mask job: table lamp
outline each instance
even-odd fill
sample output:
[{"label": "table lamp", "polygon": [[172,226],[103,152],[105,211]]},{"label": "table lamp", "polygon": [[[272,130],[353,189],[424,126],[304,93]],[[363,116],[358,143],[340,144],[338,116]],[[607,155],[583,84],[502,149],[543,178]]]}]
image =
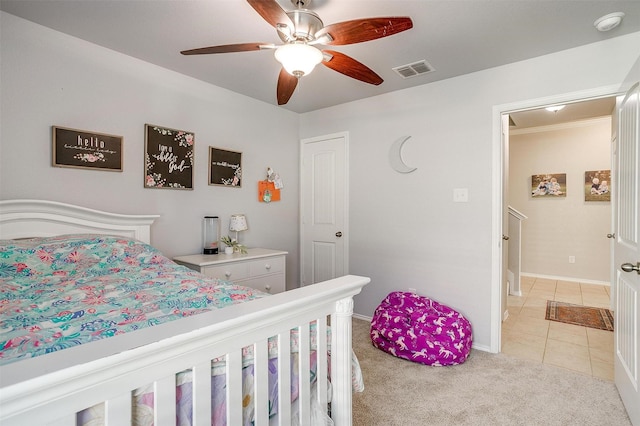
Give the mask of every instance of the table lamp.
[{"label": "table lamp", "polygon": [[235,240],[239,243],[238,232],[244,231],[248,229],[246,217],[244,214],[235,214],[231,216],[229,230],[236,232]]}]

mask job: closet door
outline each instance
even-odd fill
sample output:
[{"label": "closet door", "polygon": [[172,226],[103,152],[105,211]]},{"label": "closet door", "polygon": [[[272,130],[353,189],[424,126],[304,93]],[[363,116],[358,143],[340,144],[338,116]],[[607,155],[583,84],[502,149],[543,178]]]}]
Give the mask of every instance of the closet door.
[{"label": "closet door", "polygon": [[309,285],[348,274],[348,243],[349,239],[348,220],[348,133],[339,133],[331,135],[302,140],[301,157],[301,285]]}]

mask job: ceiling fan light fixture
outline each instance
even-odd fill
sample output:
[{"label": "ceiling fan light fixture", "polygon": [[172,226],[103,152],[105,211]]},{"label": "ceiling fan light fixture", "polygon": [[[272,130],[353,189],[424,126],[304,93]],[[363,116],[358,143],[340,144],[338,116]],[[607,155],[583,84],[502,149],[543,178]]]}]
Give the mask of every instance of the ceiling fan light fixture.
[{"label": "ceiling fan light fixture", "polygon": [[299,78],[312,72],[316,65],[323,61],[323,53],[318,49],[312,46],[302,43],[293,43],[281,46],[277,48],[274,55],[277,61],[280,62],[287,72],[295,77]]}]

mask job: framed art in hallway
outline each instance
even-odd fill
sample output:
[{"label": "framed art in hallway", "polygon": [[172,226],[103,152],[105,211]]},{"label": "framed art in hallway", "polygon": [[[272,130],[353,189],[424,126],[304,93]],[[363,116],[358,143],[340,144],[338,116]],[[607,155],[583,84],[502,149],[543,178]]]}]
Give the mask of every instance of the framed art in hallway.
[{"label": "framed art in hallway", "polygon": [[52,131],[53,148],[52,153],[52,166],[57,167],[79,168],[112,171],[122,171],[122,137],[103,133],[53,126]]},{"label": "framed art in hallway", "polygon": [[584,190],[585,202],[609,202],[611,198],[611,170],[598,170],[594,171],[585,171]]},{"label": "framed art in hallway", "polygon": [[153,188],[186,189],[193,190],[193,179],[194,149],[195,135],[191,132],[145,124],[145,175],[144,188]]},{"label": "framed art in hallway", "polygon": [[243,153],[209,146],[209,185],[218,185],[241,188],[242,180],[242,154]]},{"label": "framed art in hallway", "polygon": [[531,196],[534,198],[540,198],[547,197],[545,198],[566,197],[567,192],[566,185],[566,173],[551,174],[545,173],[547,174],[536,174],[531,176]]}]

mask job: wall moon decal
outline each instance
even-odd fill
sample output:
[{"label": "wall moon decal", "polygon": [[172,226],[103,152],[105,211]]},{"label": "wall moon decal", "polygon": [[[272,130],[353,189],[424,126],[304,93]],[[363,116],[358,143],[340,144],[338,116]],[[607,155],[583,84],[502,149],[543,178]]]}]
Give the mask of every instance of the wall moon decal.
[{"label": "wall moon decal", "polygon": [[417,168],[408,166],[404,161],[402,157],[402,150],[404,143],[412,136],[406,136],[401,138],[394,142],[390,149],[389,154],[389,161],[392,168],[396,171],[400,173],[410,173],[416,170]]}]

